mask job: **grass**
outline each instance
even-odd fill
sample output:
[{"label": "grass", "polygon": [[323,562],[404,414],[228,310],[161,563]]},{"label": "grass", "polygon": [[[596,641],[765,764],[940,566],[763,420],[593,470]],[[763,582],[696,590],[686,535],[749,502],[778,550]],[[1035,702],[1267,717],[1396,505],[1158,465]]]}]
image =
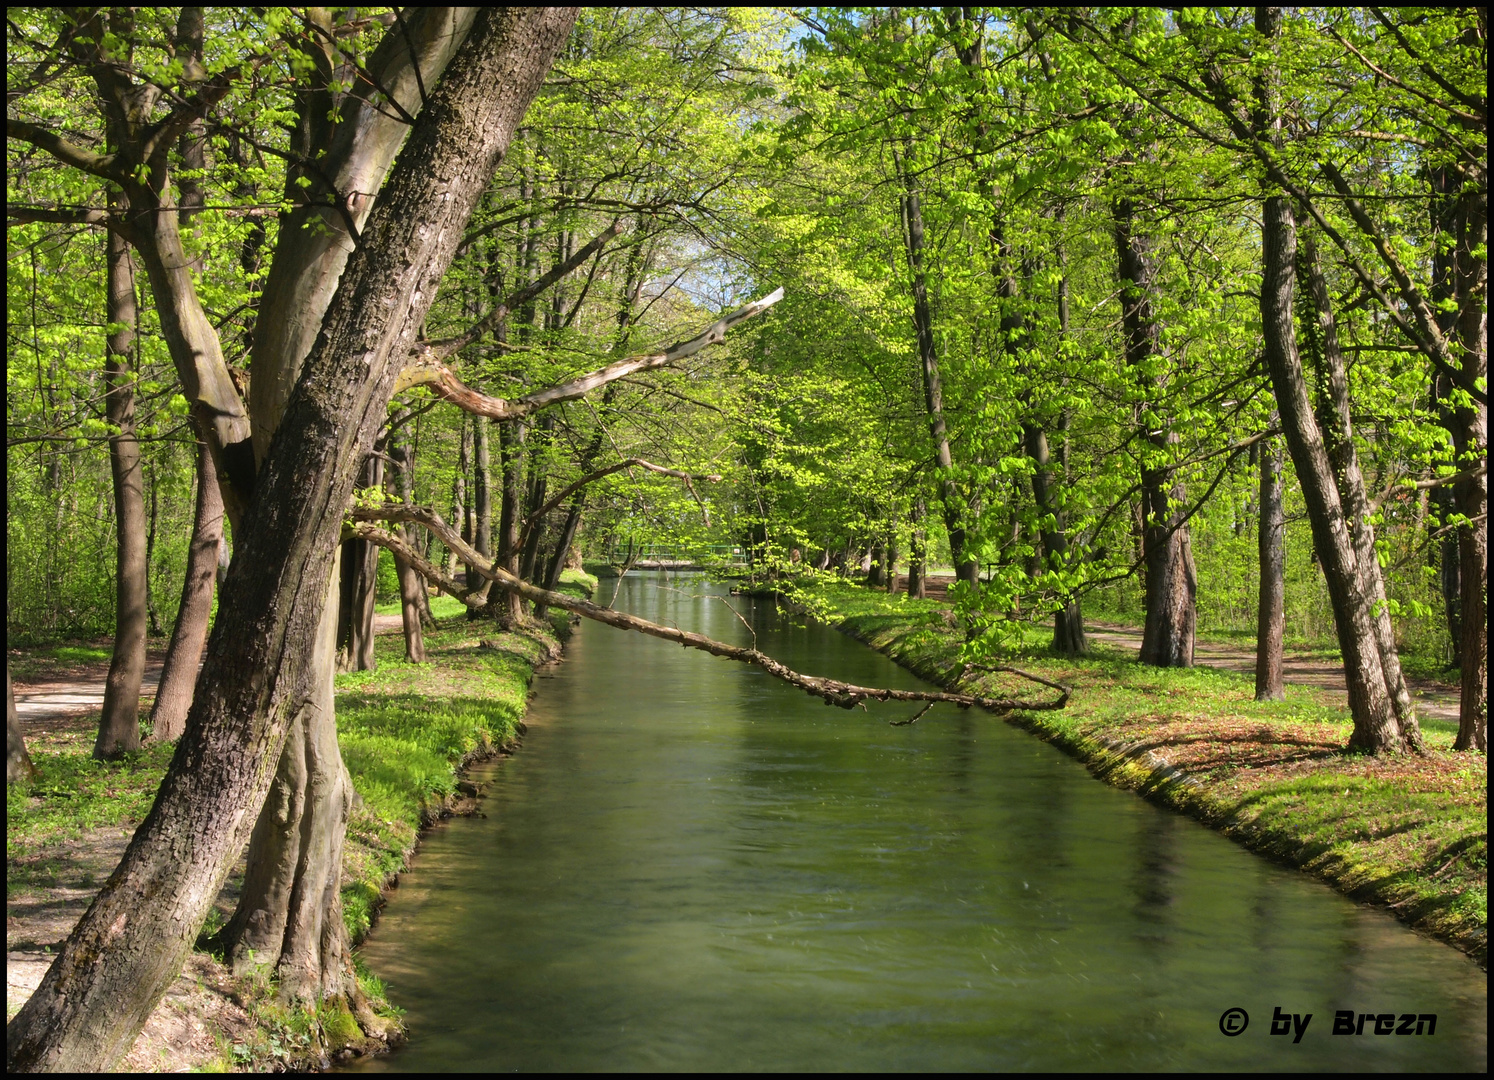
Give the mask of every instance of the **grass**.
[{"label": "grass", "polygon": [[[1457,724],[1424,720],[1427,755],[1362,755],[1345,750],[1353,724],[1339,697],[1314,687],[1290,687],[1285,702],[1256,703],[1250,675],[1201,667],[1186,670],[1149,668],[1116,650],[1098,649],[1087,659],[1059,657],[1048,648],[1045,628],[1016,641],[1007,656],[1027,669],[1075,688],[1065,710],[1014,714],[1009,719],[1084,760],[1099,777],[1204,820],[1254,849],[1314,872],[1353,897],[1385,904],[1400,917],[1487,962],[1487,761],[1484,755],[1451,751]],[[992,695],[1030,694],[1032,687],[1008,675],[963,679],[959,653],[965,637],[946,606],[934,601],[914,601],[845,583],[800,585],[792,595],[806,610],[878,649],[932,682]]]},{"label": "grass", "polygon": [[[551,659],[569,622],[565,612],[552,612],[550,626],[521,633],[501,633],[489,621],[469,622],[459,601],[439,596],[431,604],[439,625],[425,634],[429,663],[414,665],[403,660],[403,636],[389,633],[376,638],[377,670],[336,677],[338,740],[358,798],[350,816],[343,863],[343,915],[354,943],[367,934],[389,878],[405,868],[421,827],[453,809],[460,799],[458,774],[465,765],[513,743],[519,731],[534,667]],[[91,758],[92,736],[75,724],[27,739],[38,778],[30,785],[10,785],[7,794],[7,895],[60,886],[96,888],[109,869],[78,844],[102,828],[134,829],[147,813],[174,751],[174,744],[150,746],[115,763],[96,762]],[[311,1048],[332,1043],[357,1027],[344,1010],[325,1015],[279,1004],[264,972],[233,991],[254,1022],[252,1031],[222,1045],[216,1068],[281,1069],[301,1063]],[[108,648],[74,644],[37,649],[35,670],[109,659]],[[559,588],[576,596],[590,596],[597,579],[578,571],[566,571]],[[360,967],[359,982],[373,1002],[385,1001],[378,978]],[[204,928],[204,939],[223,924],[223,913],[214,908]]]}]

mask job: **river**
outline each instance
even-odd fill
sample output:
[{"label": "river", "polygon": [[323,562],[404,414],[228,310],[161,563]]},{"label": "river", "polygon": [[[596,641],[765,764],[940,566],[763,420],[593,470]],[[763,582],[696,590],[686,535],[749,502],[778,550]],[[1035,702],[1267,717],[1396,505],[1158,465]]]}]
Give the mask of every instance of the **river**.
[{"label": "river", "polygon": [[[912,727],[888,727],[917,708],[872,703],[866,712],[830,708],[753,668],[587,622],[569,643],[566,662],[537,679],[522,751],[483,774],[493,782],[481,818],[457,819],[430,832],[361,953],[408,1015],[409,1046],[358,1067],[377,1070],[1486,1070],[1486,975],[1466,957],[1182,817],[1099,782],[1059,750],[986,714],[938,705]],[[795,626],[769,602],[728,596],[696,575],[628,576],[616,605],[643,617],[762,648],[797,669],[865,684],[918,687],[919,680],[853,639],[819,626]],[[1332,1034],[1335,1011],[1437,1015],[1434,1035]],[[1300,1039],[1271,1033],[1275,1009],[1311,1017]],[[1220,1017],[1233,1007],[1249,1014],[1243,1033],[1223,1035]]]}]

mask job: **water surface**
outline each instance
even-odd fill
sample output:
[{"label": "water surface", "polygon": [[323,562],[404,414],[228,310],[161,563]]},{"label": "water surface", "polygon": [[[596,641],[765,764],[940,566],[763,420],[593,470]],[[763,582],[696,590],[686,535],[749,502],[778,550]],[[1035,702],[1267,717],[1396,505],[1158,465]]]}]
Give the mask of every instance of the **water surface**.
[{"label": "water surface", "polygon": [[[362,953],[408,1016],[410,1045],[363,1068],[399,1070],[1142,1070],[1146,1069],[1485,1070],[1486,976],[1468,959],[1294,871],[1273,865],[1190,820],[1099,782],[1058,750],[988,715],[938,705],[914,727],[887,727],[914,707],[872,704],[867,712],[830,708],[752,668],[589,622],[581,626],[562,666],[538,680],[522,752],[494,767],[485,818],[456,820],[430,834]],[[695,576],[629,575],[617,606],[651,619],[762,648],[800,670],[867,684],[915,687],[921,682],[867,647],[823,627],[794,627],[768,603],[729,597],[751,628],[729,610],[720,589]],[[1332,1036],[1333,1012],[1436,1013],[1435,1035]],[[1274,1008],[1312,1016],[1301,1041],[1269,1034]],[[1249,1027],[1235,1038],[1220,1034],[1220,1014],[1235,1006],[1248,1011]]]}]

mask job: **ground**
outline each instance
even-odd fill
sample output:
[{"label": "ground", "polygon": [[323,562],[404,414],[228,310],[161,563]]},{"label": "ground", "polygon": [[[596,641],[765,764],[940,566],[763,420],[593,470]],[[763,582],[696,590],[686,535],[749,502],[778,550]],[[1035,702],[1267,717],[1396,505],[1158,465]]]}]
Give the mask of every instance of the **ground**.
[{"label": "ground", "polygon": [[[474,810],[477,792],[458,777],[465,764],[512,748],[517,741],[533,669],[558,657],[562,613],[551,627],[508,635],[483,622],[469,623],[454,600],[438,597],[433,604],[440,626],[426,635],[431,663],[416,666],[404,662],[399,615],[376,615],[378,671],[338,676],[338,737],[360,798],[350,821],[344,861],[344,915],[355,940],[368,930],[382,901],[382,892],[409,862],[421,827],[447,814]],[[42,978],[55,952],[113,869],[150,805],[173,746],[148,746],[117,764],[91,760],[109,653],[107,640],[8,651],[19,717],[39,775],[36,784],[7,791],[7,1017],[14,1016]],[[320,1067],[331,1063],[309,1053],[306,1019],[278,1005],[264,980],[234,979],[210,952],[198,951],[156,1009],[120,1067],[124,1071],[202,1071]],[[233,912],[243,871],[242,860],[219,897],[204,931],[214,930]],[[141,720],[147,717],[163,654],[152,649]],[[569,572],[562,588],[589,595],[596,580]],[[362,971],[365,988],[378,992],[377,978]]]}]

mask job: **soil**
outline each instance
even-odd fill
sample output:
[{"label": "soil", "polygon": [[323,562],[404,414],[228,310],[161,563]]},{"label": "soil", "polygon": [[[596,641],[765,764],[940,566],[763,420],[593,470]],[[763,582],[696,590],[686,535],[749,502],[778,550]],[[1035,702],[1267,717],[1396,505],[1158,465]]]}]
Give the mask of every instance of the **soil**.
[{"label": "soil", "polygon": [[[57,867],[52,886],[21,885],[7,889],[7,1019],[16,1014],[40,982],[58,950],[120,860],[134,828],[115,826],[92,830],[76,838],[47,846],[31,857]],[[233,1043],[247,1041],[255,1025],[241,1004],[227,968],[208,955],[194,952],[118,1068],[133,1072],[190,1071],[219,1068]],[[14,683],[17,711],[29,748],[80,750],[90,748],[97,734],[107,663],[56,665],[45,680]],[[241,860],[215,903],[226,920],[235,908],[244,868]],[[159,680],[164,653],[151,651],[142,685],[142,706],[148,708]],[[375,616],[375,633],[400,632],[400,616]]]}]

